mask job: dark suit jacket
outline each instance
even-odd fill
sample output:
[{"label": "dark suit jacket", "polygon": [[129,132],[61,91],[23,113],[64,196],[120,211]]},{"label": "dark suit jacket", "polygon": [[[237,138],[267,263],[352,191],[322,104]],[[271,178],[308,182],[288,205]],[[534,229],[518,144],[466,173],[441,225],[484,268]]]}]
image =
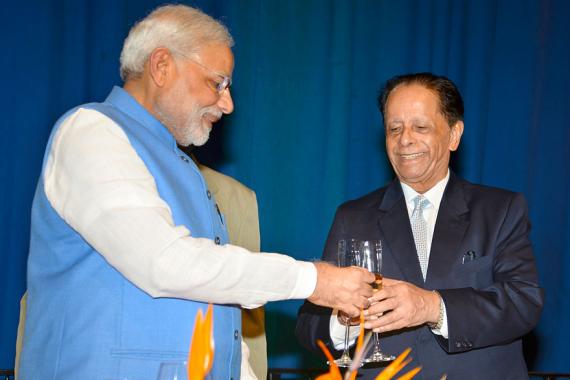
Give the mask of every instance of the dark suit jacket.
[{"label": "dark suit jacket", "polygon": [[[349,238],[383,240],[383,273],[385,277],[407,281],[421,288],[439,291],[446,305],[449,331],[449,340],[434,334],[426,325],[382,335],[380,343],[384,352],[397,355],[410,346],[414,362],[406,368],[422,364],[423,369],[416,379],[440,379],[444,373],[451,379],[527,379],[527,371],[522,352],[521,337],[537,324],[543,303],[543,292],[539,285],[529,235],[530,228],[526,203],[522,195],[504,190],[472,184],[456,177],[452,172],[439,209],[434,232],[426,281],[422,277],[401,185],[397,179],[387,186],[356,200],[345,203],[338,209],[325,246],[323,261],[336,262],[337,240]],[[296,334],[302,345],[315,352],[320,352],[315,343],[316,339],[322,339],[335,355],[329,333],[330,309],[316,306],[306,301],[299,311]],[[371,378],[379,372],[379,368],[371,370],[362,369],[363,378]]]}]

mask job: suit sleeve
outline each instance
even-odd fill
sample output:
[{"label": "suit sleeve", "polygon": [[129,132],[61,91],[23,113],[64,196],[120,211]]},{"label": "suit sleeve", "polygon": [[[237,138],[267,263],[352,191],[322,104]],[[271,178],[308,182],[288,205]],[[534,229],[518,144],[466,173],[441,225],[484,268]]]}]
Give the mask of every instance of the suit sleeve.
[{"label": "suit sleeve", "polygon": [[467,351],[471,349],[507,343],[519,338],[528,332],[537,324],[543,305],[543,291],[538,285],[538,277],[529,236],[530,226],[526,202],[521,194],[514,194],[511,199],[499,228],[492,267],[493,273],[493,282],[490,286],[480,289],[469,288],[451,289],[438,289],[447,307],[449,338],[445,339],[440,336],[435,336],[441,346],[449,353]]},{"label": "suit sleeve", "polygon": [[[322,352],[316,343],[317,339],[322,340],[334,357],[340,356],[341,352],[336,350],[330,337],[329,327],[332,310],[333,309],[316,305],[306,300],[298,312],[297,322],[295,332],[297,339],[301,345],[311,351],[324,356]],[[337,250],[338,240],[343,238],[344,232],[341,214],[342,214],[340,207],[335,216],[334,221],[328,235],[323,254],[322,260],[336,265],[337,260]]]}]

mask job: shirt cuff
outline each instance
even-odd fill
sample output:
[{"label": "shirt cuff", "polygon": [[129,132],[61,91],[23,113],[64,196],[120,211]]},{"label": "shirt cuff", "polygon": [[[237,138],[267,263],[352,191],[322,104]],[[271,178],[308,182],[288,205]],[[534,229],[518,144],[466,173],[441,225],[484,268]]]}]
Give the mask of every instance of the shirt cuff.
[{"label": "shirt cuff", "polygon": [[448,325],[446,309],[445,302],[444,304],[443,298],[440,297],[442,305],[443,319],[442,327],[439,329],[431,329],[432,332],[437,335],[441,335],[443,338],[448,339],[449,334],[448,333]]},{"label": "shirt cuff", "polygon": [[[334,309],[331,316],[329,327],[331,340],[336,350],[343,350],[345,347],[345,338],[346,326],[342,324],[338,321],[338,310]],[[358,336],[361,328],[357,325],[355,326],[350,326],[349,331],[349,347],[354,344]]]},{"label": "shirt cuff", "polygon": [[314,264],[309,262],[297,261],[297,265],[299,266],[299,271],[296,284],[291,294],[290,299],[305,299],[310,297],[314,292],[316,287],[317,281],[317,270]]}]

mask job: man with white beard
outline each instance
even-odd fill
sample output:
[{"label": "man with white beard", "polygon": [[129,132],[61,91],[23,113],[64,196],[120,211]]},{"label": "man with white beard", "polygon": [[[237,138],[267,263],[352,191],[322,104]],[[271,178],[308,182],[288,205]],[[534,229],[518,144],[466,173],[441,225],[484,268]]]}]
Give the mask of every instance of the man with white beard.
[{"label": "man with white beard", "polygon": [[216,343],[212,379],[240,378],[241,350],[240,307],[257,307],[269,301],[302,298],[355,315],[368,304],[374,275],[360,268],[338,268],[322,263],[301,262],[280,254],[254,254],[242,248],[228,244],[225,221],[198,168],[178,146],[201,145],[206,142],[213,124],[234,108],[229,88],[233,69],[232,38],[224,26],[198,10],[182,5],[160,7],[132,28],[121,52],[121,76],[125,82],[123,88],[115,87],[104,102],[86,104],[70,110],[56,123],[47,146],[42,172],[33,203],[28,280],[28,306],[19,375],[21,379],[53,378],[62,379],[155,378],[161,362],[182,360],[187,357],[195,314],[209,302],[214,303],[214,338]]}]

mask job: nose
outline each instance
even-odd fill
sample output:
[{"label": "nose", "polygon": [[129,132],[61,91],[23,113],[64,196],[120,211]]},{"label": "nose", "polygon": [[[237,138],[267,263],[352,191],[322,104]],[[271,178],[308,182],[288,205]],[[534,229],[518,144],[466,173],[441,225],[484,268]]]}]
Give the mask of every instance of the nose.
[{"label": "nose", "polygon": [[230,88],[228,87],[220,94],[220,98],[218,100],[218,106],[224,114],[229,114],[233,112],[234,106],[230,91]]},{"label": "nose", "polygon": [[404,145],[409,145],[413,143],[414,139],[413,134],[411,128],[404,126],[402,130],[402,132],[400,136],[400,144],[406,146]]}]

